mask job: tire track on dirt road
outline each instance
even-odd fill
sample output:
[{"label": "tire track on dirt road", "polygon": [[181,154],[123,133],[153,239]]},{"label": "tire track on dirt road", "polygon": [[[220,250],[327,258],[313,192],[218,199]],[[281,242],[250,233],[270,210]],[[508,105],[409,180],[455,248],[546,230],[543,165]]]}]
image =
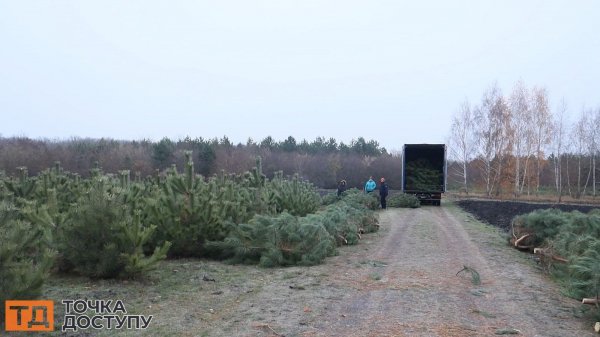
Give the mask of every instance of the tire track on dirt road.
[{"label": "tire track on dirt road", "polygon": [[[455,208],[445,206],[414,209],[392,209],[380,212],[380,224],[386,236],[363,256],[363,267],[344,275],[334,274],[331,281],[335,286],[346,289],[344,297],[327,308],[309,336],[493,336],[499,328],[515,328],[521,330],[521,336],[593,336],[582,329],[581,323],[562,311],[541,311],[538,305],[568,308],[571,303],[556,293],[548,295],[545,288],[557,289],[532,267],[511,261],[515,256],[508,246],[498,243],[499,237],[464,225],[466,216]],[[482,279],[481,285],[472,284],[469,274],[456,275],[464,264],[478,271]],[[495,237],[496,246],[488,244]]]}]

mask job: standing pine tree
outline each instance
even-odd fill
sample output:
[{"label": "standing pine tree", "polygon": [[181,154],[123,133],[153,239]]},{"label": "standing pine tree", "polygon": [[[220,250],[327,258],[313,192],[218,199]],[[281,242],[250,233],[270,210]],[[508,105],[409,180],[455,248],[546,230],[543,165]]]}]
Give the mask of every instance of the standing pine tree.
[{"label": "standing pine tree", "polygon": [[44,231],[34,225],[20,218],[18,209],[12,204],[3,200],[0,204],[0,301],[0,317],[4,317],[4,301],[15,299],[35,299],[40,295],[43,283],[52,265],[53,253],[42,239]]}]

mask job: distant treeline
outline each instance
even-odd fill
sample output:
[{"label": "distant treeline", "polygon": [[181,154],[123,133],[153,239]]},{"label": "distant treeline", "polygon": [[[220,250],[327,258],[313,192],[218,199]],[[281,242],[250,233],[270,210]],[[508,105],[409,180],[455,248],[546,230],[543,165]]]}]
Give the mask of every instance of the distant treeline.
[{"label": "distant treeline", "polygon": [[29,174],[34,175],[52,166],[57,160],[65,170],[85,176],[98,164],[107,173],[116,173],[120,170],[131,170],[132,174],[138,173],[144,178],[161,172],[174,164],[181,170],[184,162],[184,151],[192,150],[196,171],[204,176],[211,176],[224,170],[228,172],[239,173],[249,170],[254,166],[256,157],[261,156],[265,174],[271,177],[278,171],[283,171],[283,175],[292,175],[296,173],[321,188],[336,188],[338,180],[345,179],[351,187],[361,187],[369,176],[385,177],[391,189],[400,188],[401,170],[401,157],[391,154],[376,141],[359,137],[348,145],[333,138],[326,139],[319,137],[310,142],[306,140],[298,141],[291,136],[279,142],[269,136],[259,142],[250,139],[244,144],[234,144],[226,137],[219,139],[189,138],[174,140],[166,138],[156,142],[148,140],[132,141],[108,139],[75,138],[67,140],[45,140],[22,137],[0,138],[0,174],[14,175],[17,171],[17,167],[27,167]]}]

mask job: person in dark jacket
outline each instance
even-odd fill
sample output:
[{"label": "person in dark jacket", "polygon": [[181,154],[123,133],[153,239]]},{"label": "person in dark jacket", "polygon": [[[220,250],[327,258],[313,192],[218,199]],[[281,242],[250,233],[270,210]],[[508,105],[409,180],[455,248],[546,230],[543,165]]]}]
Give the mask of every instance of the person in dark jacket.
[{"label": "person in dark jacket", "polygon": [[343,192],[346,191],[347,185],[345,180],[341,180],[338,184],[337,189],[337,196],[340,197]]},{"label": "person in dark jacket", "polygon": [[379,191],[381,206],[382,209],[386,209],[387,205],[386,204],[386,198],[388,195],[388,187],[385,181],[385,178],[382,177],[380,180],[380,186]]}]

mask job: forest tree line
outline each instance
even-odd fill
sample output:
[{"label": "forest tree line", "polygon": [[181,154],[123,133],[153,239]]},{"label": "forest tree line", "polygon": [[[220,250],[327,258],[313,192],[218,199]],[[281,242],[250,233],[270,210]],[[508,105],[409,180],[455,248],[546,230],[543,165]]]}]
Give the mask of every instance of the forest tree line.
[{"label": "forest tree line", "polygon": [[448,143],[452,162],[449,168],[449,183],[467,194],[475,189],[489,196],[504,194],[517,196],[552,192],[560,199],[564,194],[578,199],[586,194],[596,196],[598,189],[596,159],[599,153],[600,133],[600,108],[582,108],[577,118],[571,122],[567,121],[568,106],[564,100],[555,108],[550,107],[547,89],[535,86],[529,89],[522,81],[518,81],[508,95],[504,95],[497,84],[492,84],[484,93],[479,104],[474,105],[465,100],[454,113]]},{"label": "forest tree line", "polygon": [[101,139],[77,138],[55,141],[22,137],[0,138],[0,174],[15,175],[18,167],[26,167],[30,175],[35,175],[59,162],[64,169],[85,177],[98,164],[104,172],[116,174],[119,170],[129,170],[143,178],[164,173],[164,170],[175,164],[180,170],[185,163],[184,152],[192,150],[197,172],[206,178],[224,171],[234,173],[242,173],[253,168],[259,155],[262,159],[263,170],[267,176],[273,177],[276,171],[283,171],[284,176],[290,176],[297,173],[304,179],[321,188],[336,188],[338,180],[345,179],[350,187],[362,187],[369,176],[386,177],[390,188],[400,188],[401,169],[401,160],[399,156],[391,154],[375,140],[365,140],[362,136],[346,144],[333,138],[317,137],[314,141],[298,140],[291,136],[283,140],[278,141],[269,136],[260,141],[249,140],[244,144],[234,144],[225,136],[219,139],[190,138],[175,140],[164,138],[159,141],[142,140],[138,141],[128,141],[103,138]]},{"label": "forest tree line", "polygon": [[[517,197],[524,195],[553,193],[560,199],[564,194],[576,198],[586,195],[596,196],[599,187],[596,160],[600,150],[600,108],[582,108],[574,122],[567,121],[568,105],[563,101],[556,107],[550,107],[547,89],[536,86],[530,88],[519,80],[508,95],[503,94],[497,84],[492,84],[483,94],[478,105],[465,100],[453,114],[448,141],[448,188],[464,192],[483,191],[487,196],[510,195]],[[198,173],[208,177],[222,172],[242,173],[252,168],[258,155],[262,158],[264,172],[270,177],[282,170],[285,177],[297,174],[321,188],[335,188],[339,180],[345,179],[350,187],[361,187],[369,177],[385,177],[391,189],[401,189],[402,161],[400,153],[390,153],[377,142],[360,137],[346,144],[333,138],[318,137],[312,141],[298,140],[291,136],[283,140],[276,140],[269,136],[260,141],[248,139],[246,143],[233,144],[225,135],[222,139],[187,138],[175,140],[164,138],[159,141],[75,138],[67,140],[32,139],[25,137],[0,138],[0,174],[14,175],[19,167],[26,167],[33,176],[59,162],[66,170],[85,176],[98,164],[107,174],[126,169],[144,178],[162,172],[173,165],[183,167],[185,151],[193,151]]]}]

